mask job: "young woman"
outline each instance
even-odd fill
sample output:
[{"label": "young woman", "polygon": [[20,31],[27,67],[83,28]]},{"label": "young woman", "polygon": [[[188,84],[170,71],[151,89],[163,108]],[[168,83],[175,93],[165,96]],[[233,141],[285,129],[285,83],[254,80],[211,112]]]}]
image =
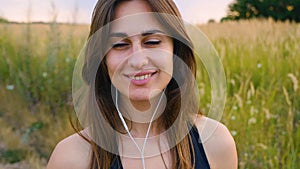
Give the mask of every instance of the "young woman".
[{"label": "young woman", "polygon": [[237,155],[234,140],[225,126],[218,122],[203,116],[198,109],[198,102],[195,91],[196,64],[193,52],[193,46],[185,30],[179,11],[172,0],[99,0],[94,10],[88,44],[85,51],[84,65],[82,69],[82,76],[86,89],[83,99],[85,103],[80,110],[82,114],[78,116],[83,128],[78,128],[76,133],[64,139],[57,145],[50,158],[47,169],[115,169],[119,168],[130,169],[157,169],[172,168],[188,169],[192,168],[199,169],[213,168],[218,169],[237,169]]}]

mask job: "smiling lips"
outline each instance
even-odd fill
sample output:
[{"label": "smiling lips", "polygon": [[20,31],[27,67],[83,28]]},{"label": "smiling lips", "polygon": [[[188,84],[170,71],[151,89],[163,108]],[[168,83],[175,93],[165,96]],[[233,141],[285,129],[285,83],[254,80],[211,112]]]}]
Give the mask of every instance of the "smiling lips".
[{"label": "smiling lips", "polygon": [[132,75],[126,76],[131,79],[132,83],[133,83],[137,85],[142,85],[147,83],[151,76],[152,77],[155,73],[156,75],[157,71],[152,71],[154,72],[142,72]]}]

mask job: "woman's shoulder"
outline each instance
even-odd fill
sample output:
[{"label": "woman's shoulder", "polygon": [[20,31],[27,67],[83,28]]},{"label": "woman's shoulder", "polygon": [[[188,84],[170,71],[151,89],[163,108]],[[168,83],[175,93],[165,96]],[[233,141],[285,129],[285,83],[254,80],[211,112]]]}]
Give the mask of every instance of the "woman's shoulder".
[{"label": "woman's shoulder", "polygon": [[217,121],[204,116],[200,116],[196,119],[195,123],[200,135],[205,152],[211,168],[223,169],[236,169],[237,167],[237,155],[236,146],[234,140],[226,126],[221,123]]},{"label": "woman's shoulder", "polygon": [[[90,144],[77,133],[74,134],[64,139],[58,143],[53,151],[48,163],[47,168],[48,169],[79,169],[88,168],[90,156]],[[86,135],[82,131],[81,134]]]}]

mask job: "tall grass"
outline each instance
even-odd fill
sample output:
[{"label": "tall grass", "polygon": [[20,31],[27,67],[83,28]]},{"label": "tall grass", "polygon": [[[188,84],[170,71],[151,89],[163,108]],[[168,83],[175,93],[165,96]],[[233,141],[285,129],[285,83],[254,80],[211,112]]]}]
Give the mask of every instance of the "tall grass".
[{"label": "tall grass", "polygon": [[[86,37],[87,27],[85,26],[59,25],[55,23],[47,25],[32,25],[4,24],[0,25],[0,47],[1,51],[0,68],[0,102],[0,131],[0,159],[4,161],[13,163],[25,159],[29,161],[44,161],[43,165],[51,152],[57,141],[61,139],[72,132],[68,120],[68,113],[73,112],[71,96],[71,91],[73,67],[77,57]],[[32,157],[39,158],[45,160],[33,160]]]},{"label": "tall grass", "polygon": [[254,21],[230,22],[223,24],[210,24],[199,27],[210,37],[222,59],[227,78],[228,95],[224,114],[222,120],[231,130],[237,144],[239,155],[239,164],[240,168],[290,168],[295,169],[300,167],[300,132],[299,128],[300,122],[300,92],[299,88],[300,72],[300,25],[293,23],[275,23],[271,20],[267,21]]},{"label": "tall grass", "polygon": [[[254,21],[218,23],[199,25],[200,29],[207,34],[218,51],[223,63],[227,80],[227,101],[222,120],[229,128],[236,141],[239,155],[239,168],[282,168],[295,169],[300,168],[300,145],[299,141],[300,135],[299,127],[300,123],[300,88],[299,84],[300,76],[300,25],[293,23],[276,23],[272,21]],[[73,67],[80,50],[86,38],[89,26],[61,25],[53,23],[48,25],[26,25],[4,24],[0,25],[0,158],[3,163],[13,163],[21,161],[22,168],[43,168],[54,146],[59,140],[72,133],[68,120],[68,113],[73,113],[71,97],[71,84]],[[199,72],[203,75],[199,80],[201,106],[205,113],[209,109],[210,89],[204,69],[199,68]]]}]

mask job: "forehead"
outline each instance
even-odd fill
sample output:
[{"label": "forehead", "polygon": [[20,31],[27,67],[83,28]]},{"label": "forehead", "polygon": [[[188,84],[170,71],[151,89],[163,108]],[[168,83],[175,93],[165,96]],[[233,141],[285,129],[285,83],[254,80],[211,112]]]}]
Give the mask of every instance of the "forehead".
[{"label": "forehead", "polygon": [[111,23],[110,28],[110,32],[120,32],[125,33],[129,35],[136,35],[146,31],[147,30],[159,30],[164,31],[162,24],[158,21],[157,16],[153,13],[151,8],[147,1],[143,0],[134,0],[132,1],[123,1],[119,4],[117,6],[115,10],[115,15],[114,19],[116,19],[112,22]]},{"label": "forehead", "polygon": [[153,13],[145,13],[143,14],[138,14],[124,17],[119,19],[112,22],[110,26],[111,30],[109,31],[112,33],[125,33],[130,36],[133,36],[149,30],[159,30],[162,32],[166,32],[166,30],[164,28],[158,21],[155,17]]}]

